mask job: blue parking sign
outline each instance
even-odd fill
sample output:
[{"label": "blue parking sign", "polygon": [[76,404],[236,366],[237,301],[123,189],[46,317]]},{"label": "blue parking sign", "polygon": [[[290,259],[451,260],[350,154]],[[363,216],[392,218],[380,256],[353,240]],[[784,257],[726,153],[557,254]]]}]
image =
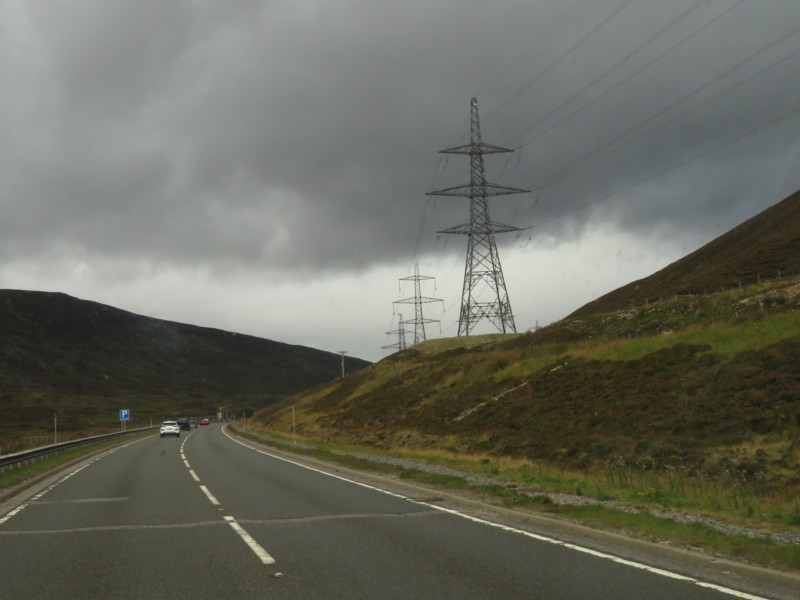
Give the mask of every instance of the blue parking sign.
[{"label": "blue parking sign", "polygon": [[129,421],[130,419],[130,410],[128,409],[120,409],[119,413],[120,415],[120,421]]}]

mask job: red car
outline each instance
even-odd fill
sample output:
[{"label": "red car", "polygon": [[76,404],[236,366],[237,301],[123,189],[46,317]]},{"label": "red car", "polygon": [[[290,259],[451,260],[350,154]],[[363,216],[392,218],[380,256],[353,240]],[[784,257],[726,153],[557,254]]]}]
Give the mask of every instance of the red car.
[{"label": "red car", "polygon": [[204,426],[209,425],[209,421],[207,418],[203,418],[198,421],[198,423],[200,426]]}]

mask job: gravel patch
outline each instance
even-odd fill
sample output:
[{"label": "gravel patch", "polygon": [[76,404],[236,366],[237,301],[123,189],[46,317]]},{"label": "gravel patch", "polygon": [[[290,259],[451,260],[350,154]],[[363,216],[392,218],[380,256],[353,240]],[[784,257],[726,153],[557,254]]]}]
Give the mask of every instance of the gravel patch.
[{"label": "gravel patch", "polygon": [[604,507],[632,514],[646,513],[661,518],[684,524],[701,524],[730,535],[742,535],[757,539],[768,539],[781,544],[800,544],[800,534],[786,531],[772,531],[735,525],[707,517],[660,509],[644,511],[615,501],[604,501],[571,494],[546,492],[539,490],[518,488],[516,484],[499,481],[489,477],[472,474],[442,466],[408,459],[362,453],[353,456],[376,463],[388,464],[402,468],[420,470],[436,474],[460,477],[467,481],[471,486],[504,486],[517,489],[518,493],[534,496],[548,496],[554,504],[580,506],[592,505]]}]

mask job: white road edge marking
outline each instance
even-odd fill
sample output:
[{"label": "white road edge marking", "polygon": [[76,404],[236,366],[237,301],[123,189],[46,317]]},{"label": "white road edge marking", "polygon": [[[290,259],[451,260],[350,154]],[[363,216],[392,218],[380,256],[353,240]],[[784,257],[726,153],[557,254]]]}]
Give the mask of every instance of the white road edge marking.
[{"label": "white road edge marking", "polygon": [[200,482],[200,479],[192,469],[189,469],[189,472],[195,482]]},{"label": "white road edge marking", "polygon": [[208,498],[211,503],[216,506],[221,506],[221,504],[208,489],[205,485],[199,485],[200,488]]},{"label": "white road edge marking", "polygon": [[224,519],[242,539],[247,545],[265,565],[274,564],[276,561],[253,537],[238,524],[232,516],[225,516]]},{"label": "white road edge marking", "polygon": [[29,499],[10,511],[0,518],[0,526],[6,522],[31,504],[35,502],[62,483],[78,473],[92,464],[110,455],[135,443],[137,443],[147,438],[143,437],[129,442],[111,449],[103,453],[86,463],[78,467]]},{"label": "white road edge marking", "polygon": [[474,522],[520,535],[567,548],[658,575],[684,581],[731,596],[748,600],[769,600],[768,598],[752,595],[722,586],[702,581],[641,563],[620,558],[616,556],[544,536],[509,526],[493,522],[458,511],[408,497],[401,494],[343,477],[260,449],[234,438],[223,428],[222,433],[232,441],[246,448],[270,457],[323,475],[408,501],[415,504],[424,506]]}]

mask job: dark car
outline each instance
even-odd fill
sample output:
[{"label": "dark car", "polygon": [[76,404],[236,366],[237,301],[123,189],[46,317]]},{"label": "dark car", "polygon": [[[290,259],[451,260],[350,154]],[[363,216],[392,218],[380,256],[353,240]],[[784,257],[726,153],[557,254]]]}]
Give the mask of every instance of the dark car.
[{"label": "dark car", "polygon": [[183,430],[190,430],[191,426],[189,418],[183,417],[181,417],[176,420],[180,429]]}]

